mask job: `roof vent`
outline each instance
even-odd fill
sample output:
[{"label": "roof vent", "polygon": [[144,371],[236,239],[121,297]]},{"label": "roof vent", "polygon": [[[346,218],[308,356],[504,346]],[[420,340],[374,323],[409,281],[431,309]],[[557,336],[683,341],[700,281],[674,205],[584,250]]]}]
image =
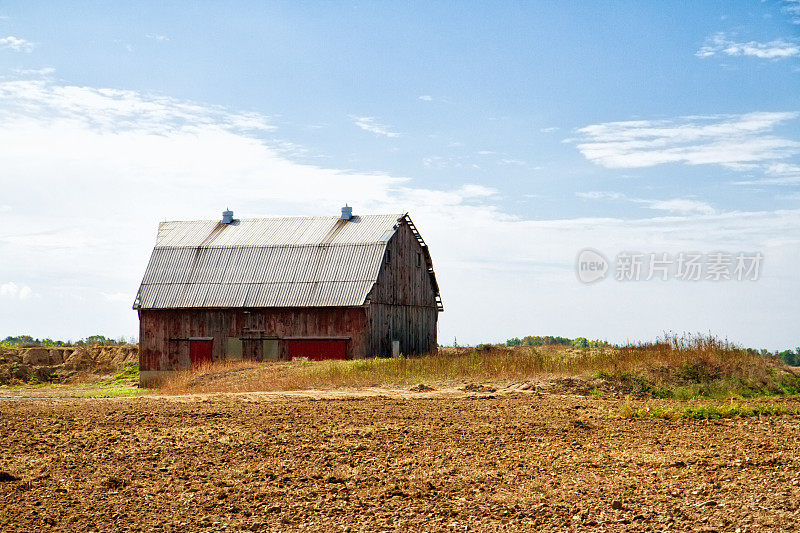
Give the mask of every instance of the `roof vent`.
[{"label": "roof vent", "polygon": [[220,221],[224,224],[231,224],[233,221],[233,211],[230,210],[226,208],[226,210],[222,212],[222,221]]},{"label": "roof vent", "polygon": [[340,220],[350,220],[352,217],[352,207],[351,207],[346,204],[345,206],[341,208],[341,213]]}]

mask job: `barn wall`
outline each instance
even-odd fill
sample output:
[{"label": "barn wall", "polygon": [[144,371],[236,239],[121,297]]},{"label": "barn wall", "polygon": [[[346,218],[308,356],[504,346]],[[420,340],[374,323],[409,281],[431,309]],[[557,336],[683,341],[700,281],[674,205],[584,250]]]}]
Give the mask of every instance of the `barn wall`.
[{"label": "barn wall", "polygon": [[[213,337],[212,357],[215,361],[224,359],[228,337],[241,338],[255,342],[268,338],[286,339],[290,337],[347,338],[347,358],[363,357],[367,353],[366,316],[364,307],[346,308],[250,309],[222,309],[218,310],[196,309],[140,310],[140,372],[147,376],[155,377],[157,372],[172,371],[190,367],[189,338]],[[280,354],[283,359],[288,357],[286,342],[280,342]]]},{"label": "barn wall", "polygon": [[[387,245],[388,263],[385,257],[375,286],[369,296],[370,305],[367,310],[369,337],[368,347],[370,355],[392,355],[391,341],[396,340],[400,341],[400,352],[407,355],[413,355],[434,352],[437,346],[437,327],[438,313],[433,285],[427,270],[427,266],[422,248],[406,224],[402,224]],[[417,257],[420,253],[421,264],[417,267]]]},{"label": "barn wall", "polygon": [[420,355],[434,352],[437,347],[437,329],[438,311],[435,307],[405,306],[378,304],[371,304],[367,312],[370,335],[370,355],[379,356],[387,356],[392,355],[392,340],[398,340],[400,344],[400,353],[406,355]]}]

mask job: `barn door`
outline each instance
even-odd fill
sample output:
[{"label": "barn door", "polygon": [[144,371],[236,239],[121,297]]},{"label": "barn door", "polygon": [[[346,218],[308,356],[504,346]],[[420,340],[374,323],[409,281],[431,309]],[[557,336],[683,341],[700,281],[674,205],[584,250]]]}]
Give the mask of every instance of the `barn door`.
[{"label": "barn door", "polygon": [[289,359],[306,358],[310,360],[346,359],[346,341],[337,339],[305,339],[301,340],[288,340]]},{"label": "barn door", "polygon": [[190,358],[192,366],[195,367],[205,363],[210,363],[212,360],[212,352],[213,340],[189,340],[190,348]]}]

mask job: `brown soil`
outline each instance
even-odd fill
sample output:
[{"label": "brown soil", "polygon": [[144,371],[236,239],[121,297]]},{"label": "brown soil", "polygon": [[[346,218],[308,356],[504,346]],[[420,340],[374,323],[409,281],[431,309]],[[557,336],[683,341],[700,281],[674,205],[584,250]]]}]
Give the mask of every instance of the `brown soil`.
[{"label": "brown soil", "polygon": [[453,392],[409,393],[404,396],[315,397],[273,394],[102,400],[7,400],[0,403],[0,473],[0,531],[67,530],[71,531],[314,530],[333,531],[546,530],[654,530],[783,531],[796,529],[800,496],[800,418],[787,416],[709,421],[616,418],[620,400],[534,393],[482,394]]}]

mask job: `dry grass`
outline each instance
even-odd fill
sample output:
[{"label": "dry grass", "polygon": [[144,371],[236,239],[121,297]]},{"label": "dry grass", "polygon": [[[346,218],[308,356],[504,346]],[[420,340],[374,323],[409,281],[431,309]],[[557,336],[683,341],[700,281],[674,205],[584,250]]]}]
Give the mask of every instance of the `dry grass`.
[{"label": "dry grass", "polygon": [[764,357],[711,337],[673,335],[652,343],[627,346],[585,349],[557,346],[475,349],[442,349],[438,354],[412,358],[380,358],[346,361],[257,363],[246,361],[217,363],[177,374],[163,385],[162,392],[169,394],[200,392],[244,392],[339,388],[346,387],[402,387],[420,383],[491,382],[508,382],[539,379],[546,377],[574,377],[601,380],[624,392],[647,396],[678,398],[747,396],[794,393],[800,392],[798,376],[773,359]]}]

